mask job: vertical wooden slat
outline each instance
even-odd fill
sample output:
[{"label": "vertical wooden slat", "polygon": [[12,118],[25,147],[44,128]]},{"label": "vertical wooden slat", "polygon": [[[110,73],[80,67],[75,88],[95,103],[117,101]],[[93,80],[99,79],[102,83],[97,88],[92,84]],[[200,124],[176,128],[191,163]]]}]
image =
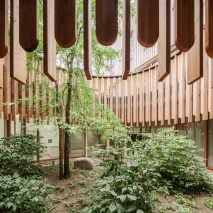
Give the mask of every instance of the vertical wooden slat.
[{"label": "vertical wooden slat", "polygon": [[18,81],[24,84],[26,84],[27,73],[26,68],[26,54],[24,50],[21,47],[19,43],[19,18],[18,14],[19,8],[19,0],[14,0],[12,1],[11,2],[11,34],[10,39],[11,43],[10,50],[10,57],[11,63],[10,61],[11,76]]},{"label": "vertical wooden slat", "polygon": [[9,63],[9,56],[6,56],[4,65],[3,70],[3,89],[4,87],[3,92],[3,104],[4,102],[3,108],[4,116],[4,120],[8,120],[9,118],[10,108],[7,103],[11,102],[10,101],[10,80]]},{"label": "vertical wooden slat", "polygon": [[102,87],[103,83],[102,84],[102,79],[104,78],[99,78],[98,85],[98,103],[101,103]]},{"label": "vertical wooden slat", "polygon": [[193,46],[194,42],[194,0],[175,0],[175,41],[176,47],[180,50],[184,52],[187,51]]},{"label": "vertical wooden slat", "polygon": [[26,116],[25,117],[26,121],[29,121],[29,116],[30,118],[29,113],[30,109],[29,102],[29,72],[28,72],[26,84],[24,87],[25,89],[25,97],[26,99],[25,104],[25,108]]},{"label": "vertical wooden slat", "polygon": [[213,119],[213,71],[212,73],[213,65],[213,60],[210,60],[209,58],[209,73],[208,71],[209,77],[209,81],[208,86],[209,90],[208,97],[209,101],[208,99],[208,109],[210,116],[210,117],[208,118]]},{"label": "vertical wooden slat", "polygon": [[136,76],[136,126],[139,127],[139,104],[140,98],[139,96],[140,92],[139,94],[140,88],[140,80],[139,82],[140,78],[139,73],[137,73]]},{"label": "vertical wooden slat", "polygon": [[130,21],[131,17],[130,12],[130,0],[125,0],[124,3],[124,25],[123,42],[123,80],[125,80],[127,79],[130,72],[130,62],[131,64],[130,57],[130,45],[131,41],[130,28]]},{"label": "vertical wooden slat", "polygon": [[104,107],[107,108],[107,93],[108,83],[108,79],[106,78],[104,78]]},{"label": "vertical wooden slat", "polygon": [[127,124],[130,125],[131,121],[131,75],[127,80]]},{"label": "vertical wooden slat", "polygon": [[142,124],[142,119],[143,121],[142,116],[142,104],[143,106],[142,98],[142,94],[143,90],[142,92],[143,87],[142,89],[143,83],[143,74],[142,71],[139,75],[139,83],[138,81],[139,87],[139,104],[138,102],[139,108],[139,119],[138,117],[139,121],[139,124],[143,125]]},{"label": "vertical wooden slat", "polygon": [[125,110],[125,88],[124,81],[121,81],[121,100],[120,104],[121,118],[122,123],[126,122],[125,121],[125,116],[124,118]]},{"label": "vertical wooden slat", "polygon": [[[102,44],[103,45],[108,46],[114,43],[117,37],[118,29],[118,0],[96,0],[96,34],[98,42]],[[130,0],[126,0],[128,1]]]},{"label": "vertical wooden slat", "polygon": [[147,111],[149,126],[151,126],[151,91],[152,87],[151,74],[151,69],[149,69],[147,73],[148,78],[147,81],[148,85],[147,90],[148,101],[147,99],[148,102],[147,103]]},{"label": "vertical wooden slat", "polygon": [[202,11],[203,6],[201,5],[203,5],[201,0],[195,0],[195,39],[194,44],[188,53],[188,67],[187,74],[188,84],[192,83],[198,79],[202,77],[203,73],[203,45],[202,47],[203,41],[203,9]]},{"label": "vertical wooden slat", "polygon": [[186,95],[186,101],[185,99],[186,107],[186,117],[188,118],[187,122],[190,123],[193,121],[193,91],[192,84],[187,84],[188,80],[187,78],[188,78],[187,74],[188,70],[187,71],[188,67],[188,64],[187,66],[188,62],[187,57],[185,57],[185,66],[184,64],[185,70],[185,79]]},{"label": "vertical wooden slat", "polygon": [[44,64],[43,62],[44,68],[44,72],[52,81],[56,81],[56,43],[54,35],[54,1],[43,0],[43,5],[43,37],[44,57]]},{"label": "vertical wooden slat", "polygon": [[187,110],[188,108],[187,113],[188,121],[190,124],[193,120],[193,100],[192,102],[193,94],[193,90],[192,85],[187,85],[187,91],[186,89],[187,97],[186,95],[187,99],[186,100]]},{"label": "vertical wooden slat", "polygon": [[64,48],[68,48],[72,46],[75,43],[76,39],[76,15],[75,11],[76,5],[76,1],[74,0],[55,0],[55,37],[57,42],[60,46]]},{"label": "vertical wooden slat", "polygon": [[144,93],[145,97],[144,101],[145,100],[144,104],[145,110],[145,122],[148,123],[149,121],[149,71],[145,71],[144,73],[145,77],[144,75],[145,79],[145,83],[144,81],[145,86],[144,89],[145,87]]},{"label": "vertical wooden slat", "polygon": [[115,82],[116,86],[115,99],[115,109],[116,107],[115,113],[118,118],[120,118],[119,110],[120,98],[120,85],[119,78],[117,77]]},{"label": "vertical wooden slat", "polygon": [[172,77],[172,118],[174,122],[174,124],[178,124],[178,104],[177,106],[178,100],[178,94],[177,81],[178,65],[177,61],[177,57],[176,55],[173,61],[172,68],[172,73],[171,71]]},{"label": "vertical wooden slat", "polygon": [[92,72],[91,57],[92,41],[91,30],[92,26],[91,25],[91,0],[84,0],[83,4],[84,6],[84,71],[87,78],[89,80],[92,78],[91,73]]},{"label": "vertical wooden slat", "polygon": [[161,86],[160,85],[161,94],[161,98],[160,102],[161,108],[161,113],[160,111],[161,115],[161,126],[164,126],[165,122],[165,83],[164,82],[160,82]]},{"label": "vertical wooden slat", "polygon": [[166,120],[168,125],[172,124],[171,123],[170,110],[171,110],[170,105],[171,98],[170,83],[170,75],[169,75],[165,78],[164,82],[165,80],[165,120]]},{"label": "vertical wooden slat", "polygon": [[202,91],[202,95],[203,99],[202,98],[201,102],[203,105],[203,113],[202,111],[203,116],[203,120],[208,120],[208,97],[209,93],[208,88],[208,84],[212,82],[210,81],[209,77],[208,68],[209,68],[208,63],[208,58],[206,54],[204,52],[204,62],[203,71],[202,86],[203,84],[202,89],[203,87]]},{"label": "vertical wooden slat", "polygon": [[130,86],[129,84],[130,88],[129,86],[130,96],[130,126],[133,126],[133,85],[134,87],[133,82],[133,77],[134,79],[133,73],[130,77]]},{"label": "vertical wooden slat", "polygon": [[0,88],[0,117],[2,120],[3,106],[3,90],[4,89]]},{"label": "vertical wooden slat", "polygon": [[184,105],[185,101],[185,80],[184,65],[185,55],[181,54],[177,57],[178,61],[178,87],[179,85],[178,92],[178,119],[179,117],[181,119],[181,123],[185,123],[185,109]]},{"label": "vertical wooden slat", "polygon": [[38,32],[37,28],[38,24],[37,19],[37,8],[38,4],[37,0],[19,0],[19,38],[20,44],[22,47],[24,49],[29,52],[30,52],[36,49],[38,45]]},{"label": "vertical wooden slat", "polygon": [[4,58],[8,51],[8,0],[0,0],[0,58]]},{"label": "vertical wooden slat", "polygon": [[143,45],[145,47],[150,47],[154,45],[158,38],[159,34],[159,0],[138,0],[138,40],[142,46]]},{"label": "vertical wooden slat", "polygon": [[11,110],[12,117],[11,117],[14,122],[16,118],[16,90],[17,92],[16,84],[15,80],[11,78],[11,95],[10,93],[11,97],[11,103],[12,101]]},{"label": "vertical wooden slat", "polygon": [[199,80],[193,83],[193,116],[195,117],[195,121],[200,121],[200,108],[201,104],[200,99],[200,80]]},{"label": "vertical wooden slat", "polygon": [[110,85],[109,89],[110,89],[109,95],[110,105],[110,110],[114,111],[113,110],[113,85],[114,87],[113,82],[113,78],[110,78]]},{"label": "vertical wooden slat", "polygon": [[142,72],[142,78],[141,82],[142,86],[141,94],[142,98],[141,96],[142,102],[142,126],[145,126],[145,97],[144,99],[145,91],[145,72]]},{"label": "vertical wooden slat", "polygon": [[139,121],[139,125],[142,125],[142,92],[143,78],[143,73],[141,73],[137,76],[139,76],[138,82],[139,88],[139,95],[138,93],[139,97],[139,104],[138,102],[139,106],[139,119],[138,117]]},{"label": "vertical wooden slat", "polygon": [[137,95],[137,75],[132,75],[133,79],[132,80],[132,85],[133,89],[132,94],[133,100],[132,105],[133,103],[132,107],[133,113],[132,122],[135,126],[137,122],[137,113],[138,115],[137,110],[138,110],[137,107],[137,100],[138,102]]},{"label": "vertical wooden slat", "polygon": [[206,51],[208,55],[208,56],[213,58],[213,11],[213,1],[211,0],[205,0],[205,45]]},{"label": "vertical wooden slat", "polygon": [[153,80],[153,86],[152,101],[152,120],[155,124],[156,127],[157,125],[157,106],[158,108],[157,101],[158,101],[157,98],[157,68],[155,67],[153,71],[154,75]]},{"label": "vertical wooden slat", "polygon": [[3,72],[4,60],[2,59],[0,59],[0,88],[3,88]]},{"label": "vertical wooden slat", "polygon": [[159,10],[159,21],[160,19],[159,26],[159,31],[158,50],[158,80],[160,81],[164,79],[170,72],[170,0],[162,0],[160,1]]}]

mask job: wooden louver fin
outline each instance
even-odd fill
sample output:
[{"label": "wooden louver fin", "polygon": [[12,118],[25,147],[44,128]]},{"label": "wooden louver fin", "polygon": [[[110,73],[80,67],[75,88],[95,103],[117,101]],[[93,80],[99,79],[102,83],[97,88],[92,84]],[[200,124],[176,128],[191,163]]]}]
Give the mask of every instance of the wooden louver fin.
[{"label": "wooden louver fin", "polygon": [[6,55],[8,51],[7,40],[7,36],[8,30],[7,32],[8,26],[7,27],[8,21],[8,0],[0,0],[0,58],[2,58]]},{"label": "wooden louver fin", "polygon": [[118,32],[118,0],[96,0],[96,34],[98,42],[103,45],[108,46],[112,44],[116,41]]},{"label": "wooden louver fin", "polygon": [[25,51],[30,52],[36,49],[38,45],[38,31],[37,26],[38,28],[37,15],[37,8],[38,4],[37,0],[19,0],[19,40],[20,44]]},{"label": "wooden louver fin", "polygon": [[195,0],[195,39],[194,44],[187,53],[187,83],[190,84],[194,82],[203,76],[203,4],[202,0]]},{"label": "wooden louver fin", "polygon": [[76,18],[75,9],[76,5],[75,0],[55,0],[55,37],[57,42],[60,46],[64,48],[68,48],[72,46],[76,41]]},{"label": "wooden louver fin", "polygon": [[92,43],[91,34],[91,0],[84,0],[84,35],[84,70],[87,80],[91,80],[92,76],[91,75],[91,68],[92,70],[91,61],[91,41]]},{"label": "wooden louver fin", "polygon": [[206,0],[205,3],[205,13],[206,17],[205,17],[206,22],[205,37],[206,43],[205,45],[206,51],[208,55],[208,56],[213,58],[213,1],[211,0]]},{"label": "wooden louver fin", "polygon": [[193,46],[194,42],[194,0],[176,0],[175,3],[175,43],[177,48],[181,51],[185,52],[187,51]]},{"label": "wooden louver fin", "polygon": [[123,80],[125,80],[127,79],[130,72],[130,38],[130,4],[130,0],[125,0],[124,11],[125,16],[124,19],[124,29],[123,46],[123,76]]},{"label": "wooden louver fin", "polygon": [[44,10],[43,17],[44,15],[43,20],[44,21],[43,26],[44,30],[43,35],[44,58],[44,64],[43,62],[44,68],[44,72],[52,81],[56,81],[56,43],[54,35],[54,1],[44,0],[43,3],[43,12]]},{"label": "wooden louver fin", "polygon": [[156,42],[158,38],[159,34],[159,0],[138,0],[138,39],[139,43],[145,47],[149,47],[153,46]]},{"label": "wooden louver fin", "polygon": [[26,84],[27,77],[26,58],[26,53],[22,47],[21,46],[19,40],[20,42],[19,35],[19,0],[11,0],[10,9],[10,35],[10,73],[11,77],[12,77],[18,81],[23,84]]},{"label": "wooden louver fin", "polygon": [[160,81],[164,79],[170,72],[170,0],[162,0],[160,1],[159,10],[159,21],[160,19],[159,26],[159,31],[158,50],[158,80]]}]

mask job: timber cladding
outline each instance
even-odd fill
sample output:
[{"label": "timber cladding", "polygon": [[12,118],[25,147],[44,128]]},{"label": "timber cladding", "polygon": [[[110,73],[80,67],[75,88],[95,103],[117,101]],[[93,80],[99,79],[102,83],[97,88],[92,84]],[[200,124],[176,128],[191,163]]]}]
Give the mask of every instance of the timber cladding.
[{"label": "timber cladding", "polygon": [[[92,4],[91,0],[83,0],[83,33],[84,45],[83,49],[84,53],[84,69],[87,79],[91,79],[92,75],[91,53],[92,45],[91,33],[93,26],[96,33],[96,39],[101,45],[108,46],[114,44],[118,37],[119,29],[123,34],[123,79],[126,79],[131,71],[131,32],[134,19],[137,23],[137,39],[140,44],[145,47],[153,47],[157,42],[158,46],[158,81],[164,80],[171,70],[170,57],[170,36],[172,33],[173,25],[175,33],[174,37],[176,48],[183,52],[187,52],[188,61],[187,78],[187,83],[192,83],[199,79],[203,76],[203,45],[208,57],[213,57],[213,2],[210,0],[148,0],[138,0],[134,2],[130,0],[120,1],[124,3],[121,6],[118,0],[96,0],[94,5],[95,15],[92,20]],[[24,50],[28,52],[35,50],[39,44],[38,35],[39,11],[38,9],[40,0],[0,0],[0,58],[5,57],[10,46],[11,62],[11,76],[22,83],[26,83],[26,75],[24,69]],[[56,40],[58,45],[64,48],[68,48],[76,44],[80,36],[76,26],[79,18],[79,13],[77,5],[78,1],[72,0],[43,0],[43,26],[44,68],[43,72],[53,81],[56,81]],[[137,7],[137,14],[133,20],[132,8]],[[124,10],[123,15],[120,15],[119,10],[122,6]],[[9,28],[11,31],[11,37],[10,42],[8,42]],[[124,25],[119,28],[119,20],[123,21]],[[204,34],[205,40],[203,40],[203,29],[205,24]],[[174,1],[174,8],[170,9]],[[8,20],[10,20],[10,28],[8,26]],[[12,8],[10,13],[8,13],[9,8]],[[171,15],[174,9],[174,17]],[[202,16],[205,15],[205,23]]]},{"label": "timber cladding", "polygon": [[[177,53],[171,60],[171,72],[165,79],[160,82],[158,80],[158,65],[141,71],[136,74],[131,74],[127,80],[128,81],[122,81],[122,76],[117,76],[116,79],[107,77],[102,78],[94,77],[91,82],[96,82],[96,91],[102,90],[98,87],[104,84],[104,91],[102,94],[101,103],[108,108],[115,106],[116,110],[116,115],[120,118],[121,122],[128,126],[166,126],[189,123],[196,121],[207,120],[213,118],[213,71],[213,62],[207,55],[204,59],[205,65],[202,78],[190,84],[187,83],[187,58],[186,53]],[[112,87],[118,92],[106,92],[110,91]],[[91,86],[95,84],[92,83]]]},{"label": "timber cladding", "polygon": [[[158,46],[158,56],[150,59],[153,65],[134,73],[131,67],[131,10],[132,4],[130,0],[126,0],[124,6],[123,27],[123,76],[116,76],[109,78],[104,77],[98,78],[92,75],[92,40],[91,36],[92,30],[91,26],[95,27],[96,36],[99,43],[106,46],[112,45],[118,37],[119,1],[115,0],[95,0],[95,22],[91,16],[91,1],[84,0],[83,5],[83,33],[84,68],[86,79],[94,79],[88,84],[96,90],[97,100],[110,109],[119,117],[124,124],[131,126],[143,126],[147,125],[162,126],[196,121],[213,119],[213,59],[213,4],[213,0],[187,0],[175,0],[174,8],[175,12],[174,22],[175,28],[175,50],[179,49],[174,54],[171,50],[170,33],[171,17],[170,0],[152,0],[148,1],[142,0],[137,0],[137,42],[146,47]],[[49,99],[48,91],[36,84],[43,79],[34,70],[38,70],[46,75],[45,80],[47,84],[53,87],[55,82],[62,84],[66,78],[65,72],[56,70],[56,42],[63,48],[71,47],[77,40],[77,13],[76,1],[58,0],[53,1],[43,0],[43,14],[44,56],[42,60],[34,62],[31,70],[27,72],[26,59],[26,51],[34,51],[38,45],[38,0],[0,0],[0,112],[4,112],[4,119],[14,119],[18,113],[22,119],[28,120],[33,117],[36,121],[45,117],[49,119],[54,113],[53,109],[44,114],[40,110],[48,107]],[[14,103],[25,97],[31,97],[34,93],[40,97],[40,102],[30,104],[25,101],[19,102],[18,107],[6,103]],[[152,55],[152,49],[148,49],[147,53]],[[8,29],[10,29],[10,38]],[[10,7],[7,5],[11,2]]]}]

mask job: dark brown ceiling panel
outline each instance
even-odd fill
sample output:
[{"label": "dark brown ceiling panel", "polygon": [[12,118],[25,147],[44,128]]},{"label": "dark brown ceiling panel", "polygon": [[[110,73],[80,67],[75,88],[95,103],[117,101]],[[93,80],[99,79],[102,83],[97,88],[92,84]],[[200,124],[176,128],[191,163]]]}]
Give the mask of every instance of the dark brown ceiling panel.
[{"label": "dark brown ceiling panel", "polygon": [[4,58],[8,51],[8,43],[7,39],[8,29],[8,0],[0,0],[0,58]]},{"label": "dark brown ceiling panel", "polygon": [[187,51],[193,46],[194,42],[194,0],[176,0],[175,3],[175,43],[177,48],[181,51],[185,52]]},{"label": "dark brown ceiling panel", "polygon": [[145,47],[149,47],[153,46],[156,42],[158,38],[159,34],[159,0],[138,0],[138,39],[139,43]]},{"label": "dark brown ceiling panel", "polygon": [[91,80],[92,78],[91,72],[92,68],[91,61],[91,47],[92,49],[91,42],[92,42],[91,31],[92,26],[91,25],[91,0],[84,0],[84,35],[84,70],[87,80]]},{"label": "dark brown ceiling panel", "polygon": [[131,39],[130,32],[130,17],[131,19],[130,12],[130,0],[125,0],[124,7],[124,27],[123,44],[123,80],[125,80],[127,79],[130,72],[130,39]]},{"label": "dark brown ceiling panel", "polygon": [[170,0],[160,0],[159,11],[159,18],[160,22],[159,23],[159,31],[158,50],[158,80],[160,81],[164,79],[170,72]]},{"label": "dark brown ceiling panel", "polygon": [[205,18],[206,23],[204,24],[206,24],[205,37],[206,43],[205,45],[206,51],[208,55],[208,56],[213,58],[213,1],[211,0],[206,0],[205,3],[206,4],[205,7],[205,12],[206,18],[205,16],[206,20]]},{"label": "dark brown ceiling panel", "polygon": [[187,83],[190,84],[194,82],[203,76],[203,1],[201,0],[195,0],[195,39],[194,44],[187,54],[188,59],[187,64]]},{"label": "dark brown ceiling panel", "polygon": [[75,42],[76,40],[76,20],[75,9],[76,5],[75,0],[55,0],[55,37],[57,42],[60,46],[64,48],[68,48],[72,46]]},{"label": "dark brown ceiling panel", "polygon": [[98,42],[103,45],[108,46],[114,43],[116,40],[118,32],[118,0],[96,0],[96,34]]},{"label": "dark brown ceiling panel", "polygon": [[54,1],[44,0],[43,3],[43,12],[44,10],[43,17],[44,15],[43,20],[44,21],[43,26],[44,27],[43,38],[44,44],[43,42],[44,52],[44,64],[43,62],[44,68],[44,72],[52,81],[56,81],[56,41],[54,35]]},{"label": "dark brown ceiling panel", "polygon": [[10,44],[10,71],[11,77],[24,84],[26,84],[27,73],[26,62],[26,53],[20,45],[19,40],[19,0],[11,0],[11,14],[10,12],[11,18],[11,22],[10,29],[11,27]]},{"label": "dark brown ceiling panel", "polygon": [[39,41],[38,43],[37,26],[38,26],[37,17],[37,0],[19,0],[19,40],[22,47],[22,48],[28,52],[30,52],[36,49],[38,45]]}]

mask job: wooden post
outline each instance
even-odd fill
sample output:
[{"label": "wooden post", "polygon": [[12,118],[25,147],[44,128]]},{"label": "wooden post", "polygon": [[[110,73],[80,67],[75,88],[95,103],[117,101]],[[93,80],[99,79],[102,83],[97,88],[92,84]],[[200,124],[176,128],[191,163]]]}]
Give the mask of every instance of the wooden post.
[{"label": "wooden post", "polygon": [[8,120],[6,120],[6,137],[10,137],[11,135],[11,114],[8,115]]},{"label": "wooden post", "polygon": [[21,135],[22,133],[25,137],[26,133],[26,118],[22,118],[24,119],[21,121]]},{"label": "wooden post", "polygon": [[[40,143],[40,133],[39,129],[37,129],[36,136],[37,143]],[[36,158],[37,156],[37,161],[41,160],[40,159],[40,154],[38,150],[37,154]]]},{"label": "wooden post", "polygon": [[204,163],[207,168],[208,166],[208,122],[209,121],[205,120],[203,122],[203,127],[204,135],[203,140],[204,154]]}]

